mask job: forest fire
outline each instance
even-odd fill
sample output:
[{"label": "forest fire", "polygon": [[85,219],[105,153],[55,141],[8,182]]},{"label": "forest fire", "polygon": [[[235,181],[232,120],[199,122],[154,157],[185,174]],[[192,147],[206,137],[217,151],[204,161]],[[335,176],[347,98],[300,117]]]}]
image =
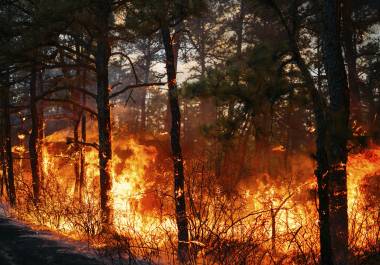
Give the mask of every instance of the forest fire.
[{"label": "forest fire", "polygon": [[[143,213],[146,209],[142,206],[142,201],[153,184],[147,177],[146,171],[154,164],[156,155],[156,149],[151,146],[144,146],[139,144],[133,139],[115,141],[113,150],[112,169],[112,184],[111,195],[115,229],[120,232],[132,227],[137,232],[142,232],[144,229],[144,225],[148,226],[150,221],[149,215],[143,219]],[[67,130],[61,130],[45,138],[46,143],[43,147],[42,152],[42,161],[44,181],[47,185],[56,181],[63,193],[55,194],[51,196],[58,196],[56,199],[60,196],[66,196],[74,201],[79,197],[76,193],[78,183],[76,182],[74,169],[74,163],[79,159],[80,151],[75,149],[72,144],[67,144],[65,139],[70,138],[70,132]],[[93,147],[81,147],[82,152],[85,154],[85,174],[86,178],[81,197],[84,204],[95,206],[99,203],[99,184],[98,151]],[[88,130],[88,142],[96,141],[96,130]],[[75,232],[75,227],[63,226],[54,228],[65,232]],[[62,216],[61,224],[65,224],[65,216]]]},{"label": "forest fire", "polygon": [[[205,197],[201,203],[209,203],[209,211],[205,220],[210,226],[217,223],[219,227],[216,231],[223,232],[223,237],[229,240],[239,240],[256,228],[255,237],[261,237],[263,247],[271,249],[277,253],[298,252],[297,248],[308,248],[300,245],[318,241],[317,231],[318,221],[317,208],[315,194],[316,186],[314,174],[310,171],[306,181],[299,183],[253,182],[254,177],[249,181],[255,185],[245,183],[240,184],[241,195],[239,200],[232,203],[239,206],[239,212],[231,212],[227,219],[218,219],[219,208],[224,204]],[[95,147],[82,147],[81,152],[85,153],[85,179],[80,202],[76,202],[78,198],[75,175],[73,168],[79,156],[78,150],[74,150],[72,144],[62,140],[70,137],[70,130],[63,130],[46,137],[43,151],[44,193],[49,195],[49,199],[37,206],[40,217],[36,214],[28,215],[26,209],[31,206],[21,188],[18,197],[20,210],[17,215],[29,222],[47,227],[78,239],[94,236],[100,232],[99,201],[99,186],[98,153]],[[112,185],[111,192],[114,230],[119,234],[157,244],[162,247],[168,244],[176,230],[171,207],[163,206],[164,191],[159,192],[160,182],[154,174],[167,174],[164,172],[158,173],[156,169],[158,151],[156,147],[143,145],[132,137],[125,140],[114,138],[112,168]],[[374,205],[379,201],[376,191],[372,194],[368,186],[376,183],[380,170],[380,147],[374,146],[355,154],[350,155],[348,163],[348,201],[352,248],[362,252],[370,240],[375,245],[378,239],[375,229],[378,224],[379,212]],[[22,186],[27,178],[21,161],[16,186]],[[194,238],[193,244],[207,248],[207,242],[202,242],[202,238]],[[219,190],[214,195],[227,202],[229,197]],[[195,229],[198,224],[201,229],[202,218],[188,216],[194,221]],[[96,138],[96,130],[92,129],[89,133],[89,143]],[[83,213],[82,220],[75,220],[73,213]],[[199,200],[197,194],[190,194],[188,200]],[[297,233],[304,233],[297,244],[291,242],[297,239]],[[94,245],[103,246],[105,242],[98,242]],[[82,222],[81,226],[83,230],[78,229],[78,222]],[[17,149],[24,150],[21,144]],[[304,163],[312,163],[311,160]],[[171,169],[165,169],[168,173]]]},{"label": "forest fire", "polygon": [[[73,243],[85,246],[98,259],[112,264],[187,265],[365,265],[380,264],[380,65],[380,21],[378,1],[343,1],[163,0],[31,1],[0,1],[0,207],[0,230],[8,236],[0,239],[0,264],[4,260],[10,264],[57,264],[49,261],[60,258],[59,249],[50,248],[54,243],[38,240],[49,247],[44,253],[34,246],[30,254],[17,244],[23,237],[12,223],[12,218],[25,222],[32,228],[22,230],[27,233],[42,229],[61,240],[71,238]],[[97,264],[88,257],[85,264]]]}]

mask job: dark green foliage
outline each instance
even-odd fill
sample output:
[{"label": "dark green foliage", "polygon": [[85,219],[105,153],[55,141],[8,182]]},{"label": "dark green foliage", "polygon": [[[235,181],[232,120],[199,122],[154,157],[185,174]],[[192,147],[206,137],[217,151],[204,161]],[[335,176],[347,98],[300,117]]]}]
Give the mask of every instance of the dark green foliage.
[{"label": "dark green foliage", "polygon": [[186,83],[182,88],[182,95],[189,98],[198,97],[215,97],[220,104],[224,104],[233,101],[238,114],[233,117],[222,118],[218,123],[220,127],[225,127],[226,131],[233,131],[240,127],[236,124],[242,123],[248,117],[254,117],[269,111],[273,105],[287,95],[293,89],[287,78],[287,72],[283,66],[281,53],[283,48],[281,45],[262,44],[255,47],[256,48],[249,49],[242,54],[242,58],[230,58],[225,65],[221,66],[217,69],[208,69],[207,76],[199,81]]}]

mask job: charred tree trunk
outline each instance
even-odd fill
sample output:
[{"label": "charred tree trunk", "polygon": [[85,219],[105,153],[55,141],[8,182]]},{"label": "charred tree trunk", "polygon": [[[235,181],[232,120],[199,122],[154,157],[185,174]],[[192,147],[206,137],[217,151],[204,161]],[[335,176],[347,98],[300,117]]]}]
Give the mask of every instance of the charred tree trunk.
[{"label": "charred tree trunk", "polygon": [[327,126],[325,106],[324,102],[316,87],[316,85],[298,49],[297,45],[293,45],[293,53],[298,66],[300,68],[306,84],[310,91],[313,104],[313,108],[316,130],[316,155],[317,167],[314,172],[317,179],[319,208],[318,206],[320,234],[320,260],[322,265],[333,265],[332,256],[331,241],[329,225],[329,207],[330,203],[328,194],[329,190],[328,188],[330,184],[328,177],[328,159],[326,149],[326,138]]},{"label": "charred tree trunk", "polygon": [[326,141],[327,123],[326,118],[325,103],[317,88],[314,80],[304,60],[301,55],[295,36],[288,30],[289,43],[292,51],[294,61],[295,61],[301,72],[306,86],[309,90],[311,97],[316,129],[316,155],[317,167],[314,172],[317,179],[318,189],[318,197],[319,205],[318,212],[319,216],[320,238],[320,260],[323,265],[333,265],[329,222],[329,205],[330,205],[328,192],[329,183],[328,174],[328,159],[326,149]]},{"label": "charred tree trunk", "polygon": [[176,75],[176,56],[174,51],[173,36],[171,36],[169,26],[164,24],[161,29],[163,43],[165,48],[167,76],[169,93],[169,105],[171,116],[171,131],[170,129],[172,156],[174,169],[174,192],[175,204],[176,218],[178,230],[178,258],[181,263],[186,263],[189,258],[189,245],[188,222],[186,214],[186,207],[184,187],[184,174],[183,161],[180,140],[180,134],[181,118],[178,97],[178,93]]},{"label": "charred tree trunk", "polygon": [[316,130],[316,155],[317,167],[314,172],[317,179],[318,189],[318,196],[319,206],[318,211],[319,215],[320,237],[320,246],[321,264],[326,265],[332,265],[330,232],[329,227],[329,204],[330,206],[328,191],[329,184],[328,173],[328,159],[326,149],[326,132],[327,130],[326,115],[321,97],[315,86],[314,82],[303,60],[298,52],[296,52],[296,57],[298,62],[298,66],[300,67],[308,87],[309,87],[313,104],[313,108]]},{"label": "charred tree trunk", "polygon": [[110,192],[111,186],[111,162],[112,158],[111,137],[111,120],[110,116],[108,67],[111,50],[108,36],[109,32],[109,20],[112,12],[110,2],[108,1],[99,1],[96,5],[96,13],[98,21],[97,25],[98,29],[96,40],[97,45],[95,59],[97,83],[97,105],[98,117],[99,145],[100,186],[100,196],[102,215],[102,221],[106,229],[108,225],[112,225],[112,217],[111,196]]},{"label": "charred tree trunk", "polygon": [[324,0],[322,38],[324,53],[324,61],[327,77],[330,100],[329,113],[329,120],[327,148],[329,167],[328,175],[329,179],[330,215],[330,231],[333,261],[334,265],[343,265],[348,264],[348,226],[347,203],[347,179],[346,166],[348,153],[347,149],[347,145],[349,130],[349,114],[350,98],[340,39],[340,7],[341,1],[335,0]]},{"label": "charred tree trunk", "polygon": [[[4,128],[3,129],[4,135],[3,141],[4,147],[3,152],[5,152],[5,156],[3,160],[5,161],[6,177],[6,184],[9,201],[12,207],[16,205],[16,196],[14,178],[13,164],[12,143],[11,121],[10,116],[10,94],[9,85],[10,84],[6,84],[3,88],[3,93],[1,97],[3,110],[3,124]],[[10,81],[6,80],[7,83]]]},{"label": "charred tree trunk", "polygon": [[30,161],[32,176],[32,182],[34,202],[38,204],[40,192],[40,187],[41,171],[39,155],[40,145],[39,138],[38,134],[39,134],[40,122],[36,99],[37,95],[37,71],[34,65],[31,72],[30,89],[30,102],[31,124],[31,132],[29,138],[29,147]]}]

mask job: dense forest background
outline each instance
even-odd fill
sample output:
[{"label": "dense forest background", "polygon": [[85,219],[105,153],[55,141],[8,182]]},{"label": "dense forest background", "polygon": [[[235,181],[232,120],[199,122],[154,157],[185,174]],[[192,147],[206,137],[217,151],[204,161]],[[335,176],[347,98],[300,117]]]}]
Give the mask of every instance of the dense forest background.
[{"label": "dense forest background", "polygon": [[380,196],[378,190],[380,183],[380,4],[377,0],[356,1],[250,0],[129,0],[2,0],[0,4],[0,143],[1,173],[0,188],[3,206],[9,214],[35,225],[41,225],[78,239],[87,241],[104,255],[159,263],[206,264],[377,264],[380,260]]}]

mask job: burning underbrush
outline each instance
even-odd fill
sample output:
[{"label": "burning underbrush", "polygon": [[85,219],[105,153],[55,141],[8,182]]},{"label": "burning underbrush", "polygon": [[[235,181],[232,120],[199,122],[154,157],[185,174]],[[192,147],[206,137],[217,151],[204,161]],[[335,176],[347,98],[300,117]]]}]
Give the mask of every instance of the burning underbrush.
[{"label": "burning underbrush", "polygon": [[[176,228],[173,203],[170,159],[160,154],[160,144],[147,143],[119,129],[113,132],[112,185],[111,193],[114,225],[112,233],[102,233],[99,196],[98,152],[95,144],[87,145],[77,145],[70,140],[71,130],[58,131],[44,139],[42,151],[42,176],[40,202],[33,201],[33,187],[27,161],[20,159],[16,167],[16,177],[18,206],[13,214],[35,226],[42,226],[79,240],[84,240],[97,249],[101,255],[113,258],[127,258],[145,260],[152,263],[171,264],[176,261]],[[186,160],[186,195],[193,264],[267,264],[318,264],[319,243],[316,186],[313,174],[313,161],[301,156],[294,159],[294,170],[287,175],[274,178],[266,173],[240,182],[234,192],[226,192],[220,180],[215,176],[212,164],[199,158]],[[379,253],[380,187],[380,147],[374,146],[372,148],[350,156],[348,167],[348,187],[350,230],[350,245],[353,263],[370,253]],[[96,128],[89,129],[88,143],[96,143]],[[78,163],[82,158],[84,162],[83,173]]]}]

